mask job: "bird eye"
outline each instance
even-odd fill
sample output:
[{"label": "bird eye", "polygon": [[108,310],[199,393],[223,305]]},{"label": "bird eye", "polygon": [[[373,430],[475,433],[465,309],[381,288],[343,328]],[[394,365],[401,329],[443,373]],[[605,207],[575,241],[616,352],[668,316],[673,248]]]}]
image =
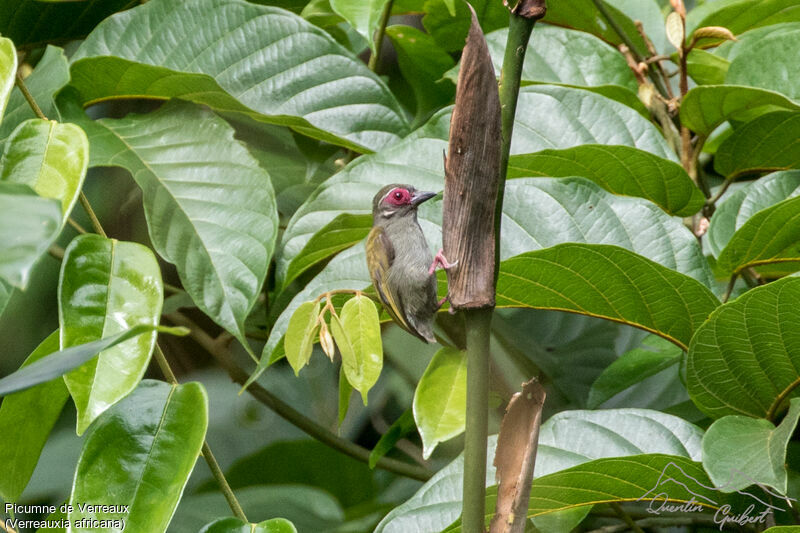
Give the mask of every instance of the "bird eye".
[{"label": "bird eye", "polygon": [[403,196],[401,192],[400,191],[396,191],[394,194],[394,197],[398,200],[402,199]]}]

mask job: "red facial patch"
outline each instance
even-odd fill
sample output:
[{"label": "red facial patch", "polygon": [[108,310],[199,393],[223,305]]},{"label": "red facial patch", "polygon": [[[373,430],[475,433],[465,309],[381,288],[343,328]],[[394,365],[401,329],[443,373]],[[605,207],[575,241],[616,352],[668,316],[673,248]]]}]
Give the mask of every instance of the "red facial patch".
[{"label": "red facial patch", "polygon": [[385,201],[392,205],[399,206],[406,205],[410,204],[411,200],[411,196],[408,190],[401,188],[393,188],[385,197]]}]

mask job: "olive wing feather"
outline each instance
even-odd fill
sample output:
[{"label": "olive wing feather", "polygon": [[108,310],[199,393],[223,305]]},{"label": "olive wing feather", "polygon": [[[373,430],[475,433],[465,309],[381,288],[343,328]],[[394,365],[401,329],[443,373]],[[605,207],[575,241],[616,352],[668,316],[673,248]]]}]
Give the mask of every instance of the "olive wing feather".
[{"label": "olive wing feather", "polygon": [[375,226],[369,233],[366,246],[367,264],[372,281],[385,308],[392,318],[406,330],[413,331],[405,319],[399,294],[389,286],[387,281],[390,269],[395,256],[394,247],[383,228]]}]

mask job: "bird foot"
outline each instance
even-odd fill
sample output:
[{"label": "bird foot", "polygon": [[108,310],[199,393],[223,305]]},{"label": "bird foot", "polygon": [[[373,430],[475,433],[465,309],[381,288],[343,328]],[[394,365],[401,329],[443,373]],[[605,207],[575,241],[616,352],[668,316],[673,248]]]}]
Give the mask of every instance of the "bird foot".
[{"label": "bird foot", "polygon": [[443,249],[440,249],[437,253],[429,269],[429,275],[433,275],[437,267],[440,266],[446,270],[453,267],[457,266],[458,262],[449,263],[443,254]]}]

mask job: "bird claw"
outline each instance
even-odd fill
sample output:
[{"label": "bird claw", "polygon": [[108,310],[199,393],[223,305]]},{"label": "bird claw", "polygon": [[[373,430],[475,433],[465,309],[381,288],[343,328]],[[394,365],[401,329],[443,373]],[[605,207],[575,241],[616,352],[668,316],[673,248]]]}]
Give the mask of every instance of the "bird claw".
[{"label": "bird claw", "polygon": [[[444,303],[449,301],[449,294],[441,298],[437,303],[436,311],[437,310],[438,311],[444,304]],[[452,315],[455,315],[456,311],[452,306],[448,309],[448,313]]]},{"label": "bird claw", "polygon": [[429,269],[429,275],[433,275],[437,267],[440,266],[446,270],[454,267],[458,265],[458,261],[451,263],[447,261],[443,254],[443,249],[440,249],[437,253]]}]

